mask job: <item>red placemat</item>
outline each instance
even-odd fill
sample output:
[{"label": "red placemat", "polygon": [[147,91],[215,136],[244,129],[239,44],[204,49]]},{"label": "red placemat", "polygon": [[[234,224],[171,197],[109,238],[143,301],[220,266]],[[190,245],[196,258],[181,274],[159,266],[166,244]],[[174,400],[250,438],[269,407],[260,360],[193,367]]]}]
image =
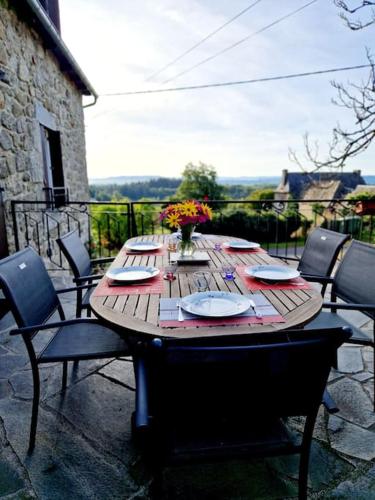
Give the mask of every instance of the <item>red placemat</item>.
[{"label": "red placemat", "polygon": [[292,280],[286,282],[266,283],[252,277],[251,277],[245,273],[245,269],[250,266],[237,266],[236,270],[238,274],[244,282],[249,290],[274,290],[278,289],[285,290],[302,290],[311,289],[311,285],[304,279],[299,277]]},{"label": "red placemat", "polygon": [[215,326],[249,324],[255,324],[278,323],[285,322],[285,319],[280,315],[276,315],[274,316],[267,316],[260,319],[252,316],[243,317],[221,318],[217,318],[187,319],[183,321],[169,320],[160,320],[159,322],[160,326],[165,327],[185,327],[208,326]]},{"label": "red placemat", "polygon": [[95,289],[93,296],[131,295],[152,294],[159,294],[163,293],[164,289],[163,273],[161,269],[160,274],[144,283],[128,285],[121,285],[109,286],[114,281],[106,277],[104,277]]},{"label": "red placemat", "polygon": [[166,255],[167,251],[166,247],[164,246],[152,251],[134,251],[123,248],[121,249],[120,253],[127,255],[138,255],[143,256],[162,255]]},{"label": "red placemat", "polygon": [[223,246],[222,249],[223,247],[224,252],[228,254],[245,253],[267,253],[267,251],[260,247],[251,249],[234,249],[229,247]]}]

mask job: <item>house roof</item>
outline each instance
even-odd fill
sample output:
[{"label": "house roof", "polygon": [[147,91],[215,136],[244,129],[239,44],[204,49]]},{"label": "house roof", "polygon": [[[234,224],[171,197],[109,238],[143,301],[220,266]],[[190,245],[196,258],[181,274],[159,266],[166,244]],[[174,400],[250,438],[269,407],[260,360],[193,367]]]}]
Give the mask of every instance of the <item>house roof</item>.
[{"label": "house roof", "polygon": [[96,100],[98,96],[96,92],[63,41],[55,26],[38,0],[16,0],[12,3],[25,22],[34,28],[42,37],[46,47],[53,52],[60,64],[61,70],[72,80],[83,95],[92,95]]},{"label": "house roof", "polygon": [[303,198],[307,200],[322,199],[330,200],[339,197],[337,193],[341,192],[342,186],[342,182],[339,180],[335,180],[331,181],[322,181],[314,183],[307,187],[308,188],[304,191]]},{"label": "house roof", "polygon": [[[329,185],[338,181],[341,183],[337,188],[335,196],[339,198],[354,190],[358,184],[366,184],[359,171],[347,172],[317,172],[313,173],[297,172],[289,172],[285,169],[282,174],[282,179],[276,191],[283,193],[288,192],[296,199],[306,198],[305,194],[307,189],[312,185],[318,187],[321,185],[328,189]],[[317,197],[321,198],[322,194]]]}]

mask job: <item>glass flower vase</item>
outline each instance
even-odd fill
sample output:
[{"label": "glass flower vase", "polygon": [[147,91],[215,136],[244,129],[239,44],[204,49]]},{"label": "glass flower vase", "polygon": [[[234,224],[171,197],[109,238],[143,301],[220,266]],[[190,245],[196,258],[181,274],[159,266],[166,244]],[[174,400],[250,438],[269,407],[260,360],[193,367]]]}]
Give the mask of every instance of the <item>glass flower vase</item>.
[{"label": "glass flower vase", "polygon": [[191,224],[187,224],[181,227],[181,240],[178,247],[179,252],[181,257],[191,257],[194,253],[196,249],[196,245],[192,239],[192,236],[196,225]]}]

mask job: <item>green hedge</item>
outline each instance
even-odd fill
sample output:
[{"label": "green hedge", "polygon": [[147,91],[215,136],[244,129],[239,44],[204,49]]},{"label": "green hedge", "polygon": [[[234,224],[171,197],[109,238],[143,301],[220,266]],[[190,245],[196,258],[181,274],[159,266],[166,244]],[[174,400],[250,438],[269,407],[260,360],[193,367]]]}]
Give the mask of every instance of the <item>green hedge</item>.
[{"label": "green hedge", "polygon": [[231,213],[215,214],[213,220],[200,226],[197,230],[202,232],[223,235],[232,236],[260,242],[290,241],[292,235],[301,225],[301,217],[296,213],[289,212],[282,215],[278,215],[272,212],[252,213],[239,210]]}]

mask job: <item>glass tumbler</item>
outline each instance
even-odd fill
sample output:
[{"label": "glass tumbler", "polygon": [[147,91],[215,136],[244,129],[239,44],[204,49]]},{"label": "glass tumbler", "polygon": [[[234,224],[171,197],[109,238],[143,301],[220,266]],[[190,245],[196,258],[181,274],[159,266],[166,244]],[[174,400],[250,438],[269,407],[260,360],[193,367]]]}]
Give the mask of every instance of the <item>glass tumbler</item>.
[{"label": "glass tumbler", "polygon": [[228,281],[231,281],[235,279],[235,277],[234,275],[236,267],[234,263],[229,262],[222,264],[222,270],[224,279]]},{"label": "glass tumbler", "polygon": [[211,281],[212,276],[211,273],[204,271],[200,271],[198,272],[194,272],[193,275],[193,281],[196,288],[198,292],[204,292],[208,290],[209,290],[209,286]]}]

